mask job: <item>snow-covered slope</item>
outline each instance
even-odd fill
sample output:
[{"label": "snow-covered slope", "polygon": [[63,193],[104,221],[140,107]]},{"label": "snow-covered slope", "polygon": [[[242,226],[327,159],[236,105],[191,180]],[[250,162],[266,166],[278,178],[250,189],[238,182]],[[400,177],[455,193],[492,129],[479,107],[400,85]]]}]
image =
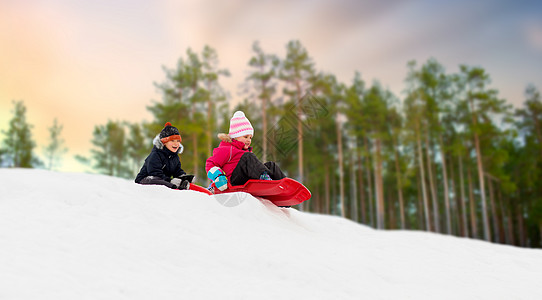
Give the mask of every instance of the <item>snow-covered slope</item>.
[{"label": "snow-covered slope", "polygon": [[377,231],[341,218],[299,212],[293,209],[281,209],[243,193],[231,195],[210,196],[190,191],[177,191],[158,186],[141,186],[127,180],[98,175],[57,173],[38,170],[0,169],[0,299],[542,299],[542,250],[523,249],[422,232],[394,231]]}]

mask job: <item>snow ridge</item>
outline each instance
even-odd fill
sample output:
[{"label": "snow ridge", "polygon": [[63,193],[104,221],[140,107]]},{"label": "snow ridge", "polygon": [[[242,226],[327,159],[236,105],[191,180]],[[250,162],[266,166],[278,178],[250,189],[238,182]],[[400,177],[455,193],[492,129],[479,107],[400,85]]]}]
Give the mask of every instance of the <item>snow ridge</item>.
[{"label": "snow ridge", "polygon": [[404,231],[377,231],[342,218],[300,212],[293,209],[282,209],[244,193],[209,196],[197,192],[171,190],[161,186],[141,186],[127,180],[100,175],[71,173],[58,173],[40,170],[0,169],[0,299],[329,299],[542,299],[542,251],[499,245],[473,240],[422,232]]}]

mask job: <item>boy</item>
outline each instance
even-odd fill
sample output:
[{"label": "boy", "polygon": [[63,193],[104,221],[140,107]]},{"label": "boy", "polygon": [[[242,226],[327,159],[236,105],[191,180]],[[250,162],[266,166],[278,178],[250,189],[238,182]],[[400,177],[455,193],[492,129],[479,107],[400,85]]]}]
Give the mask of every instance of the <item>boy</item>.
[{"label": "boy", "polygon": [[185,171],[181,168],[180,160],[178,155],[183,152],[183,146],[181,143],[181,137],[177,128],[173,127],[171,123],[167,122],[161,132],[153,139],[153,148],[146,160],[135,180],[136,183],[148,185],[164,185],[170,188],[183,190],[187,189],[194,176],[192,175],[187,175]]}]

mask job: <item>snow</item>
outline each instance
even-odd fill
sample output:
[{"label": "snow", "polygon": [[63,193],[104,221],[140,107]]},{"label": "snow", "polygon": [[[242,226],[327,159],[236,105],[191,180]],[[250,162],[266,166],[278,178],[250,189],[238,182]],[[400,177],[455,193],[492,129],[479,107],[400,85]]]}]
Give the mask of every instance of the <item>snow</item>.
[{"label": "snow", "polygon": [[140,186],[128,180],[100,175],[71,173],[58,173],[41,170],[0,169],[0,299],[542,299],[542,249],[525,249],[430,233],[409,231],[380,231],[337,217],[300,212],[292,208],[283,209],[244,193],[210,196],[191,191],[178,191],[159,186]]}]

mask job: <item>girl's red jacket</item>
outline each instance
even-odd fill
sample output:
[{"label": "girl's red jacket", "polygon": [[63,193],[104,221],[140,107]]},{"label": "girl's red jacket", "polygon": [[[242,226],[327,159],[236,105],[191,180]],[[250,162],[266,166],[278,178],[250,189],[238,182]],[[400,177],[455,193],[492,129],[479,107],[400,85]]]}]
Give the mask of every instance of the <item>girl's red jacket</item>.
[{"label": "girl's red jacket", "polygon": [[236,140],[232,140],[231,142],[223,141],[220,143],[218,147],[213,150],[213,155],[206,160],[206,172],[208,172],[211,168],[215,166],[221,168],[225,173],[228,179],[229,180],[240,159],[242,155],[248,152],[252,152],[252,147],[250,147],[246,150],[242,148],[244,148],[244,143]]}]

